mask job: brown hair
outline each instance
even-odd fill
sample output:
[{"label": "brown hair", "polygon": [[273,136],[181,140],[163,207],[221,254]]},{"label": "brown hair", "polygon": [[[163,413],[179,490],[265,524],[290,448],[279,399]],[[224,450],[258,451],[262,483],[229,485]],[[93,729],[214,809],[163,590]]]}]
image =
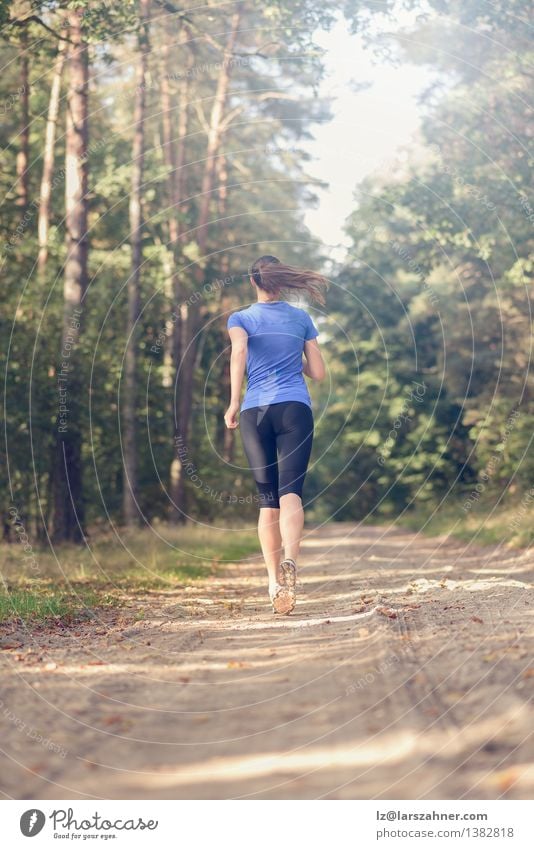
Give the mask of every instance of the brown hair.
[{"label": "brown hair", "polygon": [[256,260],[250,268],[249,274],[259,288],[271,294],[277,295],[282,291],[300,290],[306,292],[315,303],[325,305],[325,293],[328,288],[328,281],[325,277],[314,271],[299,268],[281,263],[277,256],[265,255]]}]

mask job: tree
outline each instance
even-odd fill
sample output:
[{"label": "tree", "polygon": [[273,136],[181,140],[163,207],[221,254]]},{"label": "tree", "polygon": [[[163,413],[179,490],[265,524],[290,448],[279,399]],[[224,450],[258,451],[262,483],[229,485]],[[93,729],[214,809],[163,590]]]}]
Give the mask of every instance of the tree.
[{"label": "tree", "polygon": [[[180,271],[182,243],[181,238],[184,229],[186,193],[186,141],[189,123],[190,70],[192,66],[192,51],[189,45],[189,29],[180,21],[178,33],[179,53],[184,71],[178,75],[175,107],[171,91],[171,67],[170,58],[172,29],[166,27],[162,54],[161,93],[164,161],[167,169],[167,199],[169,210],[168,229],[169,263],[170,267],[166,277],[166,288],[168,301],[174,308],[172,317],[166,320],[167,341],[164,353],[165,370],[164,386],[171,389],[177,377],[177,370],[185,352],[182,347],[185,336],[181,330],[184,318],[180,306],[185,299],[185,290]],[[179,523],[184,521],[183,486],[180,460],[175,451],[169,469],[169,520]],[[174,443],[176,413],[171,393],[168,406],[170,433]],[[176,123],[173,119],[175,110],[178,116]]]},{"label": "tree", "polygon": [[125,524],[130,525],[139,519],[138,504],[137,459],[139,447],[137,443],[137,366],[139,329],[138,325],[141,295],[141,272],[143,259],[142,240],[143,217],[142,212],[142,193],[145,147],[145,94],[150,47],[149,40],[150,0],[140,0],[139,7],[140,27],[138,41],[139,56],[137,64],[134,116],[134,135],[132,161],[132,184],[129,210],[131,234],[132,269],[128,281],[128,306],[124,385],[123,416],[124,472],[123,495],[123,511]]},{"label": "tree", "polygon": [[20,145],[17,157],[17,183],[18,205],[25,208],[29,205],[29,162],[30,158],[29,145],[30,120],[29,115],[29,102],[30,94],[28,42],[27,31],[25,27],[21,30],[20,41],[20,100],[21,116]]},{"label": "tree", "polygon": [[80,359],[76,350],[79,345],[88,279],[88,202],[87,198],[88,178],[88,91],[89,71],[87,47],[82,30],[83,12],[82,8],[69,8],[66,13],[70,43],[68,51],[69,85],[67,97],[66,149],[65,172],[66,247],[64,278],[63,332],[60,347],[61,366],[58,372],[59,407],[56,423],[56,447],[53,477],[54,506],[52,538],[56,541],[79,541],[84,537],[85,507],[83,493],[82,447],[82,395],[84,387]]},{"label": "tree", "polygon": [[[182,465],[183,448],[187,448],[189,440],[193,390],[193,378],[197,355],[200,309],[196,300],[189,305],[186,299],[180,306],[179,320],[180,360],[175,362],[175,387],[177,395],[175,422],[174,444],[182,450],[176,450],[171,467],[171,491],[173,495],[174,514],[184,522],[187,514],[185,482]],[[199,260],[195,269],[195,281],[200,287],[204,279],[204,268],[208,237],[208,223],[216,170],[216,160],[220,147],[222,135],[222,122],[226,105],[231,71],[231,62],[241,17],[241,4],[238,3],[231,17],[230,27],[221,63],[207,131],[207,142],[201,187],[198,219],[196,227],[196,241],[198,248]]]},{"label": "tree", "polygon": [[58,41],[57,53],[54,68],[48,110],[44,144],[43,161],[43,167],[40,190],[40,198],[38,220],[38,239],[39,243],[38,264],[38,271],[42,275],[45,269],[48,257],[48,242],[50,219],[50,211],[52,184],[55,159],[55,141],[59,112],[61,88],[66,52],[66,41],[62,39]]}]

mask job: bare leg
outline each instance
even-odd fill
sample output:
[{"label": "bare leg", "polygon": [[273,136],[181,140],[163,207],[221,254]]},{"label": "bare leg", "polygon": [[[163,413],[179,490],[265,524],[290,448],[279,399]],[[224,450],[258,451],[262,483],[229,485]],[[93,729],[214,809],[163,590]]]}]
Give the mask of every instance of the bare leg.
[{"label": "bare leg", "polygon": [[294,493],[290,493],[280,497],[280,512],[279,523],[284,552],[284,558],[290,558],[295,561],[297,560],[304,526],[304,514],[301,497]]},{"label": "bare leg", "polygon": [[279,567],[282,557],[282,541],[279,522],[280,510],[277,508],[261,508],[259,511],[258,528],[258,534],[263,555],[267,569],[269,578],[269,589],[273,592],[275,584],[279,581]]}]

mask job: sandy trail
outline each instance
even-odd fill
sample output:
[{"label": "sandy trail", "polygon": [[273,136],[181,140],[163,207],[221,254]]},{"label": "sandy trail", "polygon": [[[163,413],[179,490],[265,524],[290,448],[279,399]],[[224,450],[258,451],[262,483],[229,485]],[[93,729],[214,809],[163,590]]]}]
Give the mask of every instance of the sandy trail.
[{"label": "sandy trail", "polygon": [[257,560],[233,566],[224,575],[182,590],[125,600],[125,608],[100,615],[95,622],[59,631],[18,634],[21,645],[1,651],[1,790],[7,798],[300,798],[466,798],[533,798],[534,776],[531,699],[534,685],[532,559],[527,552],[468,546],[441,538],[430,539],[393,529],[334,524],[307,534],[301,561],[301,599],[292,617],[273,618],[266,598],[263,571]]}]

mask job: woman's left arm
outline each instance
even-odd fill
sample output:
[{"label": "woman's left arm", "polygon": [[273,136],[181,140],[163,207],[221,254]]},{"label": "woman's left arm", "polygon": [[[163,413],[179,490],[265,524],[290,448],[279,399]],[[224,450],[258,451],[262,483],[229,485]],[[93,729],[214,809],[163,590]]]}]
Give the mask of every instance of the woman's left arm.
[{"label": "woman's left arm", "polygon": [[229,329],[229,334],[232,346],[231,351],[230,370],[231,386],[231,394],[230,403],[224,417],[227,428],[233,429],[238,427],[237,415],[239,411],[240,403],[241,391],[246,365],[248,345],[248,335],[244,329],[236,326]]}]

